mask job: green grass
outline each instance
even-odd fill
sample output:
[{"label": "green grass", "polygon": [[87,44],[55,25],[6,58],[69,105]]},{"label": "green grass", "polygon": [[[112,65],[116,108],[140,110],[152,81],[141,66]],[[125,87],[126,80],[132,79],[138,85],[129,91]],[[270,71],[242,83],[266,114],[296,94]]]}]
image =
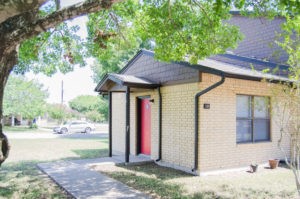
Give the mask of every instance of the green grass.
[{"label": "green grass", "polygon": [[80,159],[90,159],[95,158],[104,157],[108,155],[108,150],[106,149],[75,149],[77,150],[73,150],[73,152],[80,156]]},{"label": "green grass", "polygon": [[[107,150],[107,146],[106,139],[92,138],[94,139],[82,139],[74,138],[70,139],[62,138],[57,138],[53,139],[10,139],[11,148],[10,155],[7,162],[32,161],[51,161],[65,159],[76,159],[87,158],[87,153],[89,154],[88,156],[94,158],[103,156]],[[101,152],[96,150],[103,150]]]},{"label": "green grass", "polygon": [[32,132],[34,131],[38,131],[38,129],[36,128],[31,128],[28,126],[4,126],[3,129],[4,132],[18,132],[22,133],[30,131]]},{"label": "green grass", "polygon": [[261,167],[259,173],[249,173],[245,171],[234,172],[210,176],[197,177],[172,169],[161,167],[154,164],[147,164],[149,165],[131,166],[107,166],[95,167],[95,169],[134,188],[152,195],[155,198],[184,198],[199,199],[203,198],[207,199],[216,198],[221,199],[238,198],[253,198],[257,199],[274,198],[296,198],[297,194],[294,179],[291,171],[283,167],[273,170],[262,168]]},{"label": "green grass", "polygon": [[80,159],[87,158],[94,158],[107,156],[108,152],[107,145],[107,139],[74,139],[57,138],[53,139],[10,139],[11,149],[9,158],[0,168],[0,198],[23,198],[21,199],[50,198],[71,198],[66,193],[59,188],[59,187],[37,168],[36,164],[42,162],[46,162],[58,160]]},{"label": "green grass", "polygon": [[1,168],[0,173],[0,198],[22,198],[26,199],[39,198],[67,198],[67,195],[55,184],[41,172],[36,168],[36,162],[20,162],[18,163],[12,163],[6,164]]},{"label": "green grass", "polygon": [[123,169],[128,169],[128,171],[110,172],[106,172],[107,175],[124,183],[138,190],[140,190],[153,196],[158,196],[164,198],[185,198],[184,193],[183,187],[178,184],[174,183],[168,183],[164,181],[172,176],[176,177],[181,176],[189,176],[185,174],[175,170],[170,170],[163,168],[159,171],[155,171],[158,167],[153,164],[148,165],[140,166],[133,166],[123,167]]}]

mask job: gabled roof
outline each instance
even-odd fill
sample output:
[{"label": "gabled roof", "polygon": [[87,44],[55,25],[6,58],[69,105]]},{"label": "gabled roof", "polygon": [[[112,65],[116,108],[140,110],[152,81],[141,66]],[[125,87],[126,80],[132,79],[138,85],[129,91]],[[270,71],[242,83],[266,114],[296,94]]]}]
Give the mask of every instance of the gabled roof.
[{"label": "gabled roof", "polygon": [[[224,73],[228,77],[244,79],[255,80],[259,80],[266,79],[270,80],[287,81],[288,67],[287,65],[282,65],[266,61],[259,60],[251,58],[243,57],[235,55],[227,54],[223,54],[210,57],[203,60],[198,61],[198,64],[193,65],[186,61],[178,62],[173,62],[177,64],[195,69],[199,71],[210,73],[213,71],[220,73]],[[154,52],[147,50],[142,49],[136,55],[120,72],[122,74],[126,74],[126,73],[133,63],[137,61],[142,55],[150,56],[154,60]],[[269,68],[269,73],[264,72],[262,71]],[[272,74],[275,69],[277,72],[276,74]],[[146,78],[147,74],[144,75]],[[142,65],[139,67],[143,67]]]},{"label": "gabled roof", "polygon": [[107,74],[100,82],[95,89],[95,91],[100,92],[105,92],[115,85],[116,84],[118,85],[119,90],[122,90],[124,86],[132,87],[137,88],[144,88],[148,89],[155,88],[159,87],[159,84],[154,82],[152,82],[144,78],[141,78],[130,75],[112,74]]},{"label": "gabled roof", "polygon": [[[199,81],[199,71],[216,74],[223,73],[226,77],[244,79],[258,81],[265,79],[272,81],[290,81],[288,78],[288,65],[281,64],[286,62],[288,56],[274,41],[281,30],[280,25],[284,22],[284,18],[276,17],[272,20],[268,20],[263,18],[256,19],[235,14],[232,18],[226,22],[239,27],[241,33],[245,36],[244,40],[240,42],[237,48],[226,54],[216,55],[200,61],[196,65],[192,65],[185,61],[168,63],[158,61],[154,59],[154,52],[146,50],[140,50],[126,65],[118,74],[123,75],[131,76],[131,78],[127,77],[127,80],[132,79],[146,79],[154,85],[166,85],[182,83],[189,83]],[[105,81],[114,81],[111,79],[121,81],[121,84],[129,84],[130,83],[122,80],[120,76],[109,74],[103,78],[96,88],[97,92]],[[265,68],[269,70],[267,74]]]},{"label": "gabled roof", "polygon": [[[120,86],[114,90],[124,90],[122,87],[126,86],[138,88],[156,88],[161,85],[170,84],[175,83],[169,80],[172,79],[177,79],[176,83],[186,83],[180,78],[178,80],[178,76],[182,75],[182,71],[187,70],[185,77],[187,79],[191,78],[194,82],[199,80],[193,78],[198,76],[198,71],[215,74],[219,74],[223,73],[225,77],[243,79],[258,81],[265,79],[273,82],[286,81],[290,81],[287,77],[288,66],[284,65],[278,65],[274,63],[228,54],[213,56],[209,58],[199,61],[198,64],[193,65],[187,62],[181,61],[183,62],[166,63],[160,62],[154,59],[154,54],[152,51],[144,50],[140,50],[127,64],[118,74],[107,74],[99,83],[95,89],[98,92],[105,92],[112,88],[112,83]],[[271,73],[275,68],[278,68],[277,75]],[[266,68],[270,69],[270,73],[263,72]],[[165,81],[164,77],[170,78]],[[147,66],[149,70],[145,70]],[[165,67],[169,70],[164,70]],[[157,69],[163,69],[160,71]]]}]

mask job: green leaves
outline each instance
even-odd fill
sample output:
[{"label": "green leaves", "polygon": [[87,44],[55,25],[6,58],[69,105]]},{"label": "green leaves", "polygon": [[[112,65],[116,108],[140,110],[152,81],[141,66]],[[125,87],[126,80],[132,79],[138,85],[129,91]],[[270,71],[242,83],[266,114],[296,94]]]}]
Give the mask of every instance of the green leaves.
[{"label": "green leaves", "polygon": [[3,105],[4,115],[21,115],[25,118],[32,119],[40,115],[44,112],[45,108],[45,101],[48,96],[47,91],[43,89],[43,86],[39,83],[35,81],[27,81],[24,77],[16,76],[11,75],[9,79],[5,88]]},{"label": "green leaves", "polygon": [[[108,72],[116,72],[132,57],[139,48],[155,49],[156,58],[163,61],[179,61],[188,59],[193,64],[199,60],[212,55],[224,53],[228,49],[234,49],[242,38],[237,27],[227,24],[226,20],[230,19],[230,10],[239,10],[248,15],[255,17],[262,16],[272,18],[278,15],[286,17],[296,22],[300,9],[300,2],[296,0],[291,1],[285,0],[263,1],[240,0],[146,0],[142,1],[130,0],[114,4],[112,8],[89,15],[88,28],[88,38],[86,43],[75,34],[79,27],[69,27],[64,23],[58,27],[25,42],[21,45],[19,57],[19,64],[14,70],[20,74],[30,70],[50,75],[58,71],[65,73],[73,69],[74,64],[84,65],[84,58],[91,55],[97,59],[93,67],[96,74],[93,78],[98,81]],[[50,2],[48,6],[43,9],[46,13],[54,12],[54,4]],[[291,30],[300,24],[285,24]]]},{"label": "green leaves", "polygon": [[95,82],[98,82],[106,73],[119,71],[132,56],[141,48],[147,45],[148,41],[143,42],[137,34],[135,26],[133,24],[134,19],[140,6],[136,0],[131,0],[113,5],[111,9],[89,15],[89,20],[87,25],[88,33],[88,50],[90,55],[96,58],[96,60],[92,68],[95,73],[94,78]]},{"label": "green leaves", "polygon": [[241,40],[241,35],[239,35],[238,28],[222,22],[230,17],[228,5],[220,1],[194,1],[184,0],[182,1],[160,1],[159,5],[152,3],[143,6],[136,19],[135,24],[142,39],[152,39],[155,43],[155,48],[154,48],[157,58],[164,61],[179,61],[184,60],[187,55],[191,63],[196,63],[198,60],[214,54],[224,53],[229,48],[234,48],[239,40]]},{"label": "green leaves", "polygon": [[69,102],[69,105],[72,109],[84,114],[85,114],[85,116],[93,121],[97,121],[98,122],[106,120],[107,122],[108,114],[108,105],[107,100],[102,97],[98,96],[82,95],[75,98]]},{"label": "green leaves", "polygon": [[63,73],[66,73],[73,70],[75,65],[84,66],[85,64],[84,58],[86,54],[86,49],[82,47],[84,42],[76,33],[79,28],[78,26],[68,27],[67,23],[63,23],[57,27],[30,39],[22,43],[19,50],[19,63],[14,69],[15,73],[23,74],[26,72],[31,70],[36,73],[41,72],[45,74],[50,76],[56,72],[59,71]]}]

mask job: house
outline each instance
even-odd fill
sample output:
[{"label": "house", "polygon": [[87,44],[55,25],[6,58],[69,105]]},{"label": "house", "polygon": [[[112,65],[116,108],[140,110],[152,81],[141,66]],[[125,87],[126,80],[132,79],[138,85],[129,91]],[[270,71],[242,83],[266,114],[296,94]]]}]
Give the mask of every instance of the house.
[{"label": "house", "polygon": [[[263,163],[272,157],[281,159],[284,157],[277,144],[280,135],[279,128],[275,121],[276,114],[270,114],[271,98],[270,86],[279,81],[287,81],[286,75],[288,67],[282,64],[287,59],[287,55],[281,51],[280,56],[272,56],[281,50],[277,46],[270,47],[283,21],[282,17],[270,21],[263,19],[254,19],[235,14],[229,22],[238,26],[245,37],[238,47],[230,53],[213,56],[201,61],[196,66],[185,62],[164,63],[154,59],[154,53],[146,50],[139,51],[118,74],[108,74],[100,81],[95,90],[100,93],[109,95],[109,107],[110,111],[109,124],[109,138],[110,156],[123,154],[125,162],[130,162],[130,155],[136,155],[143,154],[160,164],[198,174],[219,170],[246,167],[252,162]],[[260,71],[266,68],[272,69],[279,68],[276,74],[267,74]],[[285,139],[284,144],[285,149],[289,151],[289,142]],[[264,79],[268,81],[260,81]]]}]

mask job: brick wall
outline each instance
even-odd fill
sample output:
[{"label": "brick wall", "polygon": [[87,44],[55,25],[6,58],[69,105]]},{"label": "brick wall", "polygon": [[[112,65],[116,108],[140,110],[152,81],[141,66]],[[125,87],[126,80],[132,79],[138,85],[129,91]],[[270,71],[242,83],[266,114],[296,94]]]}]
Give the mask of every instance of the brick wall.
[{"label": "brick wall", "polygon": [[167,162],[171,164],[192,169],[193,165],[194,156],[194,95],[199,89],[198,83],[189,83],[191,84],[186,84],[163,87],[161,88],[163,101],[162,108],[162,161]]},{"label": "brick wall", "polygon": [[[260,82],[234,79],[226,78],[225,83],[219,87],[202,96],[200,99],[200,150],[199,163],[201,172],[210,170],[230,168],[246,166],[250,165],[252,162],[261,163],[267,162],[271,158],[283,158],[283,155],[279,149],[277,143],[280,134],[275,115],[271,115],[271,141],[258,143],[238,144],[236,142],[236,95],[239,94],[265,96],[271,96],[271,84]],[[202,74],[203,81],[200,85],[201,88],[205,88],[217,81],[221,78],[208,74]],[[210,109],[203,109],[203,103],[210,103]],[[286,149],[289,149],[287,140],[285,140],[285,145]]]},{"label": "brick wall", "polygon": [[113,155],[117,155],[121,154],[125,152],[125,94],[123,93],[112,93],[112,149]]}]

